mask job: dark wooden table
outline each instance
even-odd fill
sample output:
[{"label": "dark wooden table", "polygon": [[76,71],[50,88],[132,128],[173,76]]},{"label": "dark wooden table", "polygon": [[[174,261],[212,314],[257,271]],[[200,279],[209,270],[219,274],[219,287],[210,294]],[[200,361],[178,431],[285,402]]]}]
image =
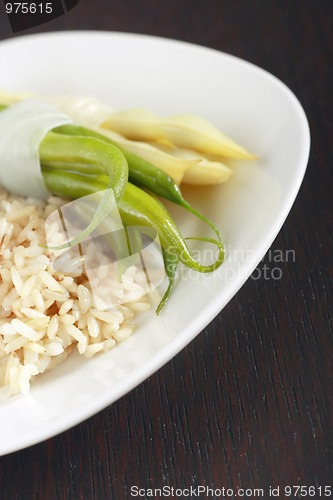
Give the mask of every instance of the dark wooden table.
[{"label": "dark wooden table", "polygon": [[[218,489],[226,488],[263,489],[265,499],[270,497],[269,488],[290,486],[321,487],[312,498],[324,496],[324,486],[333,486],[332,392],[333,372],[332,299],[332,204],[333,138],[332,134],[333,98],[333,0],[206,0],[170,0],[166,2],[151,0],[81,0],[75,8],[64,16],[26,33],[70,29],[97,29],[144,33],[193,42],[233,54],[265,68],[286,83],[300,99],[308,116],[312,135],[312,148],[307,174],[294,206],[272,249],[294,251],[295,260],[279,263],[283,274],[280,280],[250,279],[218,317],[182,352],[140,386],[111,406],[73,429],[42,443],[0,459],[0,500],[21,499],[131,499],[131,486],[158,488],[165,486],[181,489],[202,486]],[[11,37],[10,27],[1,5],[0,18],[0,39]],[[210,491],[200,498],[219,498]],[[302,489],[304,498],[310,497],[312,490]],[[268,256],[262,265],[273,266]],[[279,498],[288,498],[280,489]]]}]

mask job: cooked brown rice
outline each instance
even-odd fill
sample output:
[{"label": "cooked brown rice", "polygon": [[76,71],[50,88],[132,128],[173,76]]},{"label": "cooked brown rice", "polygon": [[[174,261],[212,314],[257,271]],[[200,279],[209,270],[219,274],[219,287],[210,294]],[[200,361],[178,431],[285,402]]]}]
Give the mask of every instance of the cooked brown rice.
[{"label": "cooked brown rice", "polygon": [[[39,201],[14,197],[0,190],[0,386],[0,400],[18,393],[27,394],[33,377],[59,364],[73,349],[77,349],[79,353],[88,358],[99,352],[108,350],[132,334],[135,325],[131,322],[136,311],[144,311],[150,307],[148,299],[137,293],[140,288],[140,272],[132,266],[125,270],[123,283],[117,282],[116,293],[121,294],[122,303],[108,310],[97,307],[86,276],[68,272],[64,273],[55,270],[53,264],[55,257],[45,248],[45,220],[49,214],[58,208],[62,202],[59,198],[51,197],[46,203]],[[133,301],[128,303],[123,297]]]}]

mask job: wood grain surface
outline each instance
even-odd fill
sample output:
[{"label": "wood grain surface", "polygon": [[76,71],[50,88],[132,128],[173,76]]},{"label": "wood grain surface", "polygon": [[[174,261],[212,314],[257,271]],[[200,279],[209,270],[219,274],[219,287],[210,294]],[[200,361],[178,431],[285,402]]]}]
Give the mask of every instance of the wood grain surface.
[{"label": "wood grain surface", "polygon": [[[279,263],[282,273],[281,279],[250,279],[217,318],[187,347],[169,363],[125,397],[80,425],[47,441],[0,459],[0,500],[134,499],[132,486],[143,488],[189,488],[201,485],[212,489],[233,488],[235,495],[224,498],[237,498],[237,489],[263,489],[265,499],[271,498],[268,488],[280,486],[279,498],[288,498],[281,488],[294,485],[322,487],[312,498],[324,497],[324,485],[333,487],[332,392],[333,373],[332,296],[332,276],[333,64],[333,2],[329,0],[206,0],[171,0],[164,2],[153,0],[80,0],[77,6],[65,16],[25,33],[74,29],[98,29],[152,34],[197,43],[233,54],[265,68],[286,83],[300,99],[310,122],[312,146],[308,169],[303,185],[286,223],[272,246],[272,251],[290,252],[290,258]],[[0,11],[0,39],[13,36],[2,5]],[[277,266],[268,254],[258,270]],[[209,490],[199,498],[223,498]],[[139,498],[167,498],[157,494],[153,497],[147,493]]]}]

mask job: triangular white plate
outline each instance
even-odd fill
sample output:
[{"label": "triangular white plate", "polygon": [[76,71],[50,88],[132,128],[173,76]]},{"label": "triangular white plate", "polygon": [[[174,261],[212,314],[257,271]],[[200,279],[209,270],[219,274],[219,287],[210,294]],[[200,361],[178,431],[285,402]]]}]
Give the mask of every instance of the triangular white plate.
[{"label": "triangular white plate", "polygon": [[[258,67],[229,55],[186,43],[132,34],[78,31],[35,35],[15,38],[0,43],[0,88],[12,91],[24,91],[51,94],[76,94],[97,97],[115,108],[147,107],[163,115],[193,113],[208,119],[224,132],[259,156],[256,162],[234,162],[234,176],[225,185],[204,189],[187,189],[186,194],[221,230],[227,250],[227,258],[223,267],[213,274],[200,275],[185,272],[168,306],[159,318],[152,312],[140,318],[140,325],[136,333],[110,352],[88,361],[74,355],[58,368],[35,381],[28,397],[19,396],[0,404],[0,455],[32,445],[67,429],[101,410],[135,387],[179,352],[219,313],[245,282],[269,248],[290,211],[305,173],[310,147],[309,127],[302,107],[291,91],[276,78]],[[186,235],[198,234],[203,229],[197,220],[183,211],[177,209],[173,214]]]}]

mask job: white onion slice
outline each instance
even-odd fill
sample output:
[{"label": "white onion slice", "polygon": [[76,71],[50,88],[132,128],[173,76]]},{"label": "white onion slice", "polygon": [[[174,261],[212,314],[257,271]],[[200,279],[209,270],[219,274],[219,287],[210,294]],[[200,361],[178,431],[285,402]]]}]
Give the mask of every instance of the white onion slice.
[{"label": "white onion slice", "polygon": [[15,104],[0,112],[0,185],[12,193],[22,196],[31,196],[37,198],[45,199],[51,195],[47,190],[43,178],[39,158],[39,146],[41,141],[52,128],[72,122],[71,118],[47,104],[34,99],[29,99]]},{"label": "white onion slice", "polygon": [[51,95],[49,96],[43,95],[38,97],[42,101],[54,106],[59,110],[71,116],[74,121],[80,124],[89,127],[96,126],[106,119],[115,111],[97,99],[91,97],[70,95]]}]

